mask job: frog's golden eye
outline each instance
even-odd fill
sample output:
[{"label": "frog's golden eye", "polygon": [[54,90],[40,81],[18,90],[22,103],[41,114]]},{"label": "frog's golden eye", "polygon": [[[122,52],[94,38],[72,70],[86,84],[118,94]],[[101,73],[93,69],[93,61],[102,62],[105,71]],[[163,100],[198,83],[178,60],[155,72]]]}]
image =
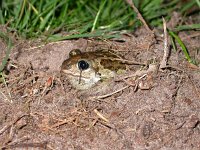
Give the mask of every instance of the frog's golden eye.
[{"label": "frog's golden eye", "polygon": [[69,56],[70,57],[81,54],[81,51],[78,49],[74,49],[70,51]]},{"label": "frog's golden eye", "polygon": [[84,60],[80,60],[79,62],[78,60],[78,66],[79,70],[84,71],[82,70],[87,70],[89,67],[90,66],[88,62]]}]

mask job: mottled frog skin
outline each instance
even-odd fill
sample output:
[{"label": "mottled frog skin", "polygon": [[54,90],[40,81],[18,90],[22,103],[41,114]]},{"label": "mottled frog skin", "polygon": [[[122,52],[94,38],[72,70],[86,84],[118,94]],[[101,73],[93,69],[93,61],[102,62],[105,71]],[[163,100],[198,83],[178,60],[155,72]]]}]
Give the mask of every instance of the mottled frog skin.
[{"label": "mottled frog skin", "polygon": [[107,81],[112,78],[113,78],[118,74],[125,72],[126,68],[126,64],[121,61],[121,57],[113,53],[112,52],[99,50],[100,51],[82,52],[76,48],[69,53],[69,58],[63,62],[62,66],[61,67],[61,73],[64,74],[73,87],[79,90],[85,90]]}]

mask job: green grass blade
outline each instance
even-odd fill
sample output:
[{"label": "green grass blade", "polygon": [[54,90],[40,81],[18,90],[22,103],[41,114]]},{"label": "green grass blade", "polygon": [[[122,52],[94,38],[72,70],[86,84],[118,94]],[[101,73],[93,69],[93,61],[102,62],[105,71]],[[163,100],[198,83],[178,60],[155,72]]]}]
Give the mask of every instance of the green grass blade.
[{"label": "green grass blade", "polygon": [[200,1],[198,0],[196,0],[196,2],[198,6],[199,8],[200,6]]},{"label": "green grass blade", "polygon": [[17,20],[16,26],[18,27],[18,26],[21,21],[25,10],[26,0],[23,0],[21,3],[20,9],[20,13],[18,17],[16,18]]},{"label": "green grass blade", "polygon": [[47,26],[47,24],[51,16],[53,15],[54,11],[55,10],[51,10],[41,23],[39,27],[39,28],[41,31],[44,30],[45,26]]},{"label": "green grass blade", "polygon": [[182,25],[175,28],[174,31],[178,31],[189,30],[193,30],[197,29],[195,30],[200,30],[200,24],[193,24],[191,25]]},{"label": "green grass blade", "polygon": [[42,22],[44,19],[40,16],[39,15],[39,13],[37,9],[29,2],[28,3],[30,8],[31,6],[31,8],[38,18],[38,15],[40,19]]},{"label": "green grass blade", "polygon": [[4,19],[2,10],[0,8],[0,24],[5,24],[5,19]]},{"label": "green grass blade", "polygon": [[185,3],[181,9],[181,13],[184,13],[191,8],[196,4],[195,0],[190,0],[192,1],[188,1],[186,4]]},{"label": "green grass blade", "polygon": [[97,22],[99,18],[99,16],[102,10],[103,9],[106,2],[106,0],[104,0],[102,4],[101,4],[96,16],[93,24],[91,32],[93,32],[95,30]]},{"label": "green grass blade", "polygon": [[175,37],[175,39],[179,44],[184,54],[186,59],[187,59],[187,61],[194,64],[194,63],[191,58],[187,49],[185,45],[177,34],[172,31],[169,31],[170,37],[171,35],[174,39]]},{"label": "green grass blade", "polygon": [[171,36],[170,35],[170,40],[172,44],[173,50],[175,50],[176,53],[177,49],[174,38]]},{"label": "green grass blade", "polygon": [[0,37],[4,39],[5,40],[7,44],[7,48],[6,55],[4,58],[0,67],[0,73],[1,73],[6,65],[7,62],[11,51],[12,43],[10,38],[4,34],[5,33],[0,32]]},{"label": "green grass blade", "polygon": [[30,7],[31,9],[30,5],[24,16],[22,20],[20,29],[21,29],[25,28],[28,24],[31,13],[31,11]]},{"label": "green grass blade", "polygon": [[115,38],[120,38],[120,36],[118,34],[110,35],[105,34],[99,31],[98,33],[98,31],[95,33],[91,33],[87,34],[89,33],[81,34],[76,34],[62,37],[60,36],[54,36],[54,37],[52,36],[47,39],[49,41],[54,42],[64,40],[74,39],[83,38],[99,37],[106,38],[104,39]]}]

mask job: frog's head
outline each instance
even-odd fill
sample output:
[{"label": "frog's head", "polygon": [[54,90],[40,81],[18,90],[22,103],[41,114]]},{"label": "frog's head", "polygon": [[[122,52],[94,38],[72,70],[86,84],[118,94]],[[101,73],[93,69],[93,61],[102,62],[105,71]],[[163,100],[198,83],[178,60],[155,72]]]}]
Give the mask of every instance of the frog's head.
[{"label": "frog's head", "polygon": [[80,50],[76,49],[74,50],[72,50],[69,54],[69,58],[63,62],[62,67],[61,65],[61,70],[67,78],[72,85],[74,87],[80,90],[82,90],[90,88],[95,85],[95,84],[101,80],[101,75],[97,72],[98,67],[93,59],[94,58],[90,58],[90,55],[81,52]]}]

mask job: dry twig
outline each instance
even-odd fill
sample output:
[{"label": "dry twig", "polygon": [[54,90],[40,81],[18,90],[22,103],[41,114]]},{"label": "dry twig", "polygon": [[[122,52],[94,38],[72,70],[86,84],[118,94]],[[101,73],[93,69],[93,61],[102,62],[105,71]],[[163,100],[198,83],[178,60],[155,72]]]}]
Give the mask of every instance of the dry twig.
[{"label": "dry twig", "polygon": [[130,86],[131,85],[127,85],[127,86],[121,88],[115,91],[104,95],[91,97],[91,99],[102,99],[113,95],[121,91],[122,91]]},{"label": "dry twig", "polygon": [[154,36],[154,33],[153,32],[148,25],[142,16],[137,8],[136,6],[135,8],[134,2],[133,4],[132,0],[126,0],[126,1],[136,13],[138,17],[138,19],[142,22],[145,27],[149,32],[150,33]]},{"label": "dry twig", "polygon": [[163,21],[164,35],[164,53],[162,61],[160,63],[160,69],[166,68],[167,67],[167,63],[169,55],[169,49],[168,44],[167,31],[166,22],[164,18],[163,17]]},{"label": "dry twig", "polygon": [[47,149],[47,142],[45,141],[46,142],[36,143],[24,143],[14,144],[16,145],[12,144],[11,146],[11,144],[7,146],[2,147],[3,149],[7,149],[20,148],[28,148],[26,149],[30,148],[34,148]]},{"label": "dry twig", "polygon": [[13,121],[7,125],[3,127],[0,131],[0,134],[2,134],[9,128],[15,124],[21,119],[26,116],[28,116],[28,114],[23,114],[23,115],[16,117],[17,118],[13,120],[15,121]]},{"label": "dry twig", "polygon": [[110,121],[102,115],[97,109],[94,109],[94,111],[97,115],[99,117],[103,120],[108,123]]}]

